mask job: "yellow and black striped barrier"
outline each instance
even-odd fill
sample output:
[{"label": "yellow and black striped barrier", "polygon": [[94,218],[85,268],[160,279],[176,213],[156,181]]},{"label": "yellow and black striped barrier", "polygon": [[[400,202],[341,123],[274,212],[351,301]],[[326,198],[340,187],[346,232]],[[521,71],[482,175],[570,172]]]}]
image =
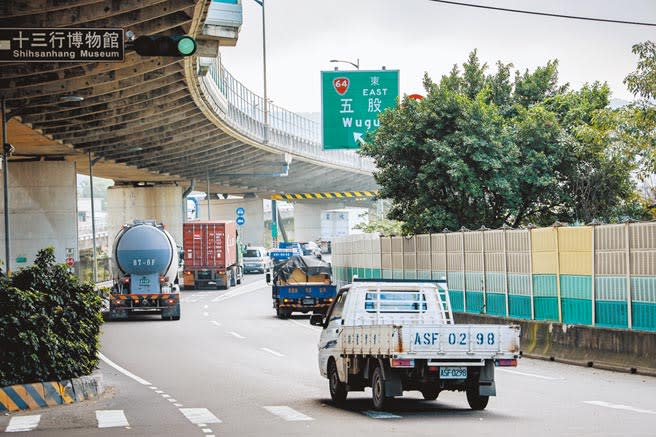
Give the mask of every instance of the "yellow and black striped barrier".
[{"label": "yellow and black striped barrier", "polygon": [[103,392],[102,382],[92,375],[75,378],[68,380],[13,385],[0,388],[0,412],[12,412],[24,410],[30,410],[77,402],[96,398]]},{"label": "yellow and black striped barrier", "polygon": [[329,199],[339,199],[362,198],[369,198],[377,196],[377,192],[373,191],[350,191],[348,192],[330,192],[308,193],[291,193],[275,194],[270,198],[273,200],[283,200],[281,201],[292,200],[320,199],[324,200]]}]

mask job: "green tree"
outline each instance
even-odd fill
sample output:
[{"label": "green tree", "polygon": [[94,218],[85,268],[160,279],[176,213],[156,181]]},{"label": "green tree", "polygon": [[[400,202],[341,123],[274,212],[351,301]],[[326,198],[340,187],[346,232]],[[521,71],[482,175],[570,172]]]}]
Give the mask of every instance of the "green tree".
[{"label": "green tree", "polygon": [[622,149],[600,117],[608,103],[609,87],[599,84],[584,87],[581,91],[568,91],[568,85],[558,85],[557,61],[552,61],[532,72],[516,73],[514,83],[510,80],[512,64],[497,63],[497,72],[489,76],[474,50],[463,66],[463,74],[456,66],[436,84],[425,74],[426,99],[419,101],[404,98],[397,107],[387,110],[381,116],[381,126],[362,148],[362,153],[374,158],[379,170],[374,176],[381,187],[380,196],[394,200],[388,218],[404,221],[404,232],[435,232],[445,227],[456,229],[462,226],[473,228],[483,225],[494,228],[505,224],[515,227],[529,222],[546,225],[556,220],[588,221],[595,217],[607,219],[622,210],[622,204],[636,191],[630,180],[631,163],[622,153]]},{"label": "green tree", "polygon": [[354,229],[359,229],[366,233],[374,233],[376,232],[383,236],[402,235],[403,231],[402,227],[403,223],[398,221],[386,219],[377,220],[371,221],[367,223],[362,223],[355,226]]},{"label": "green tree", "polygon": [[633,53],[638,55],[639,59],[636,71],[628,75],[624,82],[632,93],[640,98],[636,103],[625,108],[621,116],[620,133],[624,141],[631,146],[631,151],[638,157],[639,171],[639,177],[645,178],[656,173],[656,107],[654,103],[656,98],[656,45],[652,40],[633,45]]}]

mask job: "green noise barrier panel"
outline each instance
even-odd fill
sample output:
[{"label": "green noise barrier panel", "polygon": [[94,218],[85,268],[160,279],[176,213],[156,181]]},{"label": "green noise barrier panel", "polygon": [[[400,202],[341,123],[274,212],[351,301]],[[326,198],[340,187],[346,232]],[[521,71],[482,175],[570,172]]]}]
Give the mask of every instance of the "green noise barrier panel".
[{"label": "green noise barrier panel", "polygon": [[603,301],[597,300],[595,305],[596,319],[595,324],[599,326],[614,328],[628,328],[628,321],[627,306],[626,302],[618,301]]},{"label": "green noise barrier panel", "polygon": [[563,323],[571,324],[592,325],[592,301],[589,299],[582,299],[562,298],[562,313]]},{"label": "green noise barrier panel", "polygon": [[483,313],[484,308],[484,304],[483,293],[478,291],[466,291],[466,312],[473,313]]},{"label": "green noise barrier panel", "polygon": [[509,315],[514,318],[531,319],[531,301],[530,296],[516,295],[511,294],[508,299],[509,303]]},{"label": "green noise barrier panel", "polygon": [[486,313],[492,315],[506,317],[506,307],[505,294],[487,292],[486,297]]},{"label": "green noise barrier panel", "polygon": [[547,320],[558,321],[558,301],[557,297],[541,297],[538,296],[534,297],[535,311],[535,320]]},{"label": "green noise barrier panel", "polygon": [[450,300],[452,307],[453,312],[464,312],[464,295],[463,291],[459,290],[455,290],[449,289],[449,294]]},{"label": "green noise barrier panel", "polygon": [[656,303],[637,302],[633,302],[632,307],[632,313],[633,329],[653,331],[656,331]]}]

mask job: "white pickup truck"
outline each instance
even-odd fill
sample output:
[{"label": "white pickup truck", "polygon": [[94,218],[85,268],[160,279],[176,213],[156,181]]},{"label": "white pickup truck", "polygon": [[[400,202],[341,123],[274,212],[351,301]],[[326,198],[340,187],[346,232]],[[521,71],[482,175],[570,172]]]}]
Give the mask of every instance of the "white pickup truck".
[{"label": "white pickup truck", "polygon": [[324,327],[318,344],[320,374],[328,378],[331,397],[336,403],[344,402],[349,391],[364,391],[364,387],[372,387],[373,404],[376,409],[383,409],[392,397],[403,395],[403,391],[419,390],[425,399],[434,400],[442,390],[465,391],[470,408],[480,411],[486,407],[490,396],[496,396],[494,366],[516,366],[520,353],[520,327],[515,325],[455,325],[453,321],[446,281],[431,282],[388,280],[356,280],[342,288],[325,316],[318,314],[311,315],[311,324]]}]

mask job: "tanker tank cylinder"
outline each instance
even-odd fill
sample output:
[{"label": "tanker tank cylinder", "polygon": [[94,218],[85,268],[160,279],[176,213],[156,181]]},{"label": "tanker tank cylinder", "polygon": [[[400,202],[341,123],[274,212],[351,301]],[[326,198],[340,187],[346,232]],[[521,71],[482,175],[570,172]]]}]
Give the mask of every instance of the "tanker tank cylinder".
[{"label": "tanker tank cylinder", "polygon": [[161,225],[147,222],[135,222],[134,224],[124,226],[115,239],[113,253],[117,266],[122,273],[128,275],[157,275],[155,281],[173,277],[177,272],[177,251],[174,239]]}]

